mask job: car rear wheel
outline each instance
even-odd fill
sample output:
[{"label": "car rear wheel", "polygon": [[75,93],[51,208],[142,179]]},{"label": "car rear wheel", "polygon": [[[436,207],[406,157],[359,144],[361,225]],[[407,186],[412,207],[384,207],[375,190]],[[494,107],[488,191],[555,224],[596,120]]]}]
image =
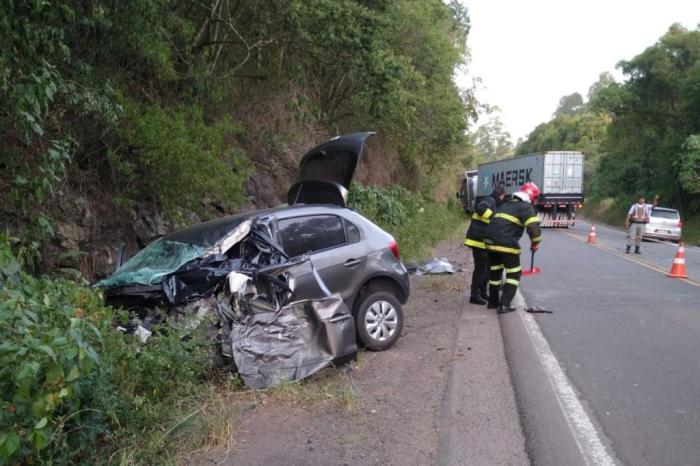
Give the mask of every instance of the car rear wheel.
[{"label": "car rear wheel", "polygon": [[401,305],[392,293],[384,291],[374,291],[362,297],[357,309],[356,320],[357,332],[360,342],[368,348],[377,351],[383,351],[393,346],[400,336],[404,325],[404,317]]}]

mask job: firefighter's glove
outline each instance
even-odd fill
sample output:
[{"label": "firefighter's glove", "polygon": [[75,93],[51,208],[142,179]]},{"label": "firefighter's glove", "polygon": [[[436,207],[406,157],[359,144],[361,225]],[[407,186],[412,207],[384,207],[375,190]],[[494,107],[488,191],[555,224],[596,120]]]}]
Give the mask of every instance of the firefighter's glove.
[{"label": "firefighter's glove", "polygon": [[530,247],[531,251],[533,252],[537,251],[539,247],[539,243],[532,243]]}]

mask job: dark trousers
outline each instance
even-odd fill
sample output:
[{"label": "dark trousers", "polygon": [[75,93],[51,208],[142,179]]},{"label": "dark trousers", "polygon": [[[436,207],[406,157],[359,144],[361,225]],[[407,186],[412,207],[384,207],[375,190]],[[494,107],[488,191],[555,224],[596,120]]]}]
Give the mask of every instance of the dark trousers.
[{"label": "dark trousers", "polygon": [[489,266],[487,250],[474,247],[471,247],[473,255],[474,269],[472,274],[471,295],[473,297],[485,296],[487,291],[487,287],[489,276]]},{"label": "dark trousers", "polygon": [[[488,251],[488,259],[490,264],[489,287],[489,302],[493,304],[497,303],[505,306],[509,306],[515,296],[518,286],[522,270],[519,254],[513,254]],[[498,297],[499,288],[504,270],[506,274],[506,278],[502,294],[499,302]]]}]

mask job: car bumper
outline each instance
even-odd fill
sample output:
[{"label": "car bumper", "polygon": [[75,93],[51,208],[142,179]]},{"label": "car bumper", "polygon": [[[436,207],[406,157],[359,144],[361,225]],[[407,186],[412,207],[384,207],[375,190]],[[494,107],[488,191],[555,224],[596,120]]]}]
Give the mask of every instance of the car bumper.
[{"label": "car bumper", "polygon": [[672,228],[666,228],[662,226],[659,227],[655,226],[646,226],[643,236],[645,238],[663,239],[674,240],[680,240],[682,231],[681,229],[676,227]]}]

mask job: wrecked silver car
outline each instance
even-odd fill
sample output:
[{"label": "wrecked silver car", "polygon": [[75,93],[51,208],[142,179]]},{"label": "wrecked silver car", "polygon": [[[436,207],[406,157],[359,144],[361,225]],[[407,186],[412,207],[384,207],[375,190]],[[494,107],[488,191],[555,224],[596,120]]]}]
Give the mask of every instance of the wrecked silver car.
[{"label": "wrecked silver car", "polygon": [[284,380],[299,380],[331,364],[340,364],[356,358],[357,341],[373,350],[387,350],[399,339],[404,323],[402,308],[409,296],[408,274],[400,258],[398,246],[393,237],[365,218],[346,206],[348,190],[366,139],[373,133],[365,132],[335,138],[311,150],[301,160],[298,181],[289,189],[287,207],[251,212],[217,219],[187,228],[163,237],[140,251],[108,278],[96,284],[105,290],[107,304],[131,310],[137,321],[133,330],[146,335],[150,328],[168,318],[185,316],[196,321],[209,314],[216,316],[218,363],[234,368],[249,387],[263,388]]}]

